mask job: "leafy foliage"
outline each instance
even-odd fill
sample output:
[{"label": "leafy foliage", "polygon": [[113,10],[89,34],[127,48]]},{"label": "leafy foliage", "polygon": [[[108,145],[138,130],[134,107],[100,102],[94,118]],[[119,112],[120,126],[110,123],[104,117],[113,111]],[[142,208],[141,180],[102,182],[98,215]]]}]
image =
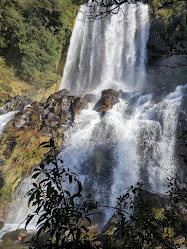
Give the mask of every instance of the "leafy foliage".
[{"label": "leafy foliage", "polygon": [[[82,193],[82,186],[76,174],[72,173],[69,169],[62,164],[63,162],[52,155],[48,155],[46,159],[46,164],[41,163],[39,167],[34,170],[33,179],[40,177],[39,184],[33,183],[33,187],[28,193],[29,199],[29,203],[36,207],[35,213],[30,214],[27,218],[26,226],[31,221],[34,216],[39,216],[37,223],[38,231],[36,236],[36,240],[42,233],[47,233],[49,237],[48,243],[43,248],[86,248],[92,248],[91,244],[87,242],[87,244],[81,236],[84,230],[85,236],[88,231],[84,225],[78,225],[83,218],[88,220],[91,223],[89,216],[97,209],[98,203],[91,199],[90,196],[83,198]],[[43,142],[40,146],[47,148],[52,148],[53,153],[55,148],[54,140],[51,138],[49,142]],[[71,184],[71,191],[65,186]],[[62,166],[58,166],[60,162]]]},{"label": "leafy foliage", "polygon": [[[35,239],[35,243],[32,248],[36,249],[41,248],[96,248],[115,249],[119,248],[128,249],[157,248],[159,245],[162,248],[169,248],[173,249],[178,247],[174,239],[176,235],[176,225],[180,223],[175,210],[170,208],[162,209],[155,208],[151,209],[148,204],[144,199],[142,195],[142,184],[138,183],[136,187],[132,186],[126,193],[117,198],[117,202],[115,207],[103,206],[96,202],[89,196],[85,198],[82,193],[82,185],[76,174],[72,172],[64,165],[62,160],[57,158],[55,154],[55,141],[51,138],[49,142],[43,142],[39,147],[51,148],[51,153],[46,157],[46,161],[41,163],[39,167],[34,170],[33,179],[37,179],[37,183],[33,183],[33,187],[28,193],[29,199],[29,203],[36,208],[34,213],[30,214],[27,218],[26,227],[32,219],[37,216],[39,217],[37,223],[38,230]],[[91,224],[90,216],[96,212],[98,208],[112,208],[121,217],[114,225],[114,231],[109,238],[109,241],[101,246],[96,246],[87,233],[88,228],[79,222],[83,219],[87,219]],[[178,184],[176,180],[172,179],[169,182],[171,202],[176,202],[176,200],[181,202],[186,201],[186,188]],[[46,245],[39,245],[37,242],[43,233],[48,234],[49,238]],[[95,241],[98,241],[96,236]]]},{"label": "leafy foliage", "polygon": [[[116,207],[119,211],[121,215],[121,219],[118,223],[114,236],[115,239],[121,239],[122,243],[122,248],[132,249],[134,248],[138,249],[147,248],[155,248],[158,246],[163,246],[160,248],[176,248],[173,238],[175,234],[173,229],[174,225],[179,221],[174,211],[170,210],[161,210],[157,209],[151,210],[148,205],[148,204],[143,198],[141,192],[141,184],[138,183],[137,187],[134,188],[133,186],[123,195],[118,198],[117,206]],[[128,218],[126,209],[127,210],[133,211]]]},{"label": "leafy foliage", "polygon": [[52,85],[57,80],[58,66],[61,56],[61,52],[70,36],[73,22],[75,18],[78,5],[71,2],[71,0],[50,0],[40,1],[34,0],[30,1],[26,0],[13,1],[7,0],[5,1],[1,1],[0,20],[0,56],[3,56],[9,66],[13,66],[17,69],[17,74],[23,79],[37,86],[43,84],[46,88]]}]

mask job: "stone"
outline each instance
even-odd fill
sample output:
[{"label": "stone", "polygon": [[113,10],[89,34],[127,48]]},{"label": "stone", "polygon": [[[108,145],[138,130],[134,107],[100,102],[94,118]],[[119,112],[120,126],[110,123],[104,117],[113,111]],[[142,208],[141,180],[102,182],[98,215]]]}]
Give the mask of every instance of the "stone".
[{"label": "stone", "polygon": [[56,99],[61,98],[65,96],[69,96],[70,94],[70,93],[67,89],[63,89],[59,91],[54,93],[51,95],[50,95],[48,99],[51,98]]},{"label": "stone", "polygon": [[23,229],[19,229],[9,232],[5,233],[2,237],[3,243],[6,243],[18,240],[18,235],[19,237],[22,233],[22,237],[24,233],[26,236],[27,232],[27,231],[24,227]]},{"label": "stone", "polygon": [[108,96],[119,97],[119,93],[116,91],[112,89],[106,89],[108,90],[103,90],[101,94],[103,96]]},{"label": "stone", "polygon": [[34,237],[34,234],[28,233],[26,235],[21,238],[21,242],[22,244],[29,243],[31,242],[33,237]]},{"label": "stone", "polygon": [[4,226],[4,222],[2,221],[0,221],[0,231]]},{"label": "stone", "polygon": [[93,221],[92,220],[90,224],[90,221],[88,219],[84,218],[80,219],[79,218],[79,222],[76,224],[78,227],[85,226],[89,231],[89,233],[96,234],[98,234],[99,230],[99,227],[97,223]]},{"label": "stone", "polygon": [[88,105],[88,101],[86,99],[79,97],[78,97],[74,99],[71,105],[71,107],[72,113],[74,117],[80,113],[82,111],[80,110],[86,109]]},{"label": "stone", "polygon": [[113,215],[109,220],[105,226],[103,227],[102,231],[101,231],[103,235],[113,235],[116,229],[117,222],[118,223],[121,219],[121,215],[116,211]]},{"label": "stone", "polygon": [[112,109],[112,108],[115,104],[119,102],[119,98],[118,100],[119,93],[113,90],[113,89],[110,89],[102,91],[102,95],[101,98],[96,104],[94,108],[95,110],[99,112],[103,115],[107,112],[105,111]]},{"label": "stone", "polygon": [[85,99],[89,102],[87,103],[91,103],[95,101],[96,97],[95,95],[91,94],[87,94],[84,96],[84,100]]},{"label": "stone", "polygon": [[7,101],[5,105],[0,109],[0,114],[4,114],[11,111],[23,111],[28,104],[29,106],[32,102],[28,97],[24,96],[17,96],[13,98],[11,98],[11,97],[7,99]]}]

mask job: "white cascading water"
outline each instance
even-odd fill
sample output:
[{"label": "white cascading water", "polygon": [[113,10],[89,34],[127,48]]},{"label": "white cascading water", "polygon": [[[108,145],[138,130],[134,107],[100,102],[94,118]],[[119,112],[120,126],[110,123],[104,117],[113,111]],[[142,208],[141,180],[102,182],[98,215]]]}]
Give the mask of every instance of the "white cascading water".
[{"label": "white cascading water", "polygon": [[[110,87],[119,90],[134,89],[135,85],[136,72],[139,72],[138,77],[145,75],[146,43],[148,38],[149,28],[149,19],[148,6],[141,3],[137,4],[123,4],[121,7],[122,11],[117,14],[119,15],[113,15],[110,21],[104,19],[95,21],[94,23],[88,24],[84,13],[87,7],[86,6],[82,6],[75,23],[71,39],[62,81],[60,89],[64,88],[69,89],[72,94],[83,94],[91,91],[97,95],[102,90]],[[136,67],[136,61],[138,64]]]},{"label": "white cascading water", "polygon": [[[117,104],[102,117],[94,109],[95,103],[89,105],[88,109],[84,110],[76,117],[74,125],[66,132],[64,147],[60,155],[66,165],[72,168],[80,177],[87,191],[93,193],[98,200],[114,204],[117,197],[126,191],[125,190],[139,181],[144,183],[145,188],[165,193],[165,180],[167,176],[174,175],[176,168],[174,157],[175,135],[179,110],[182,99],[187,86],[181,86],[158,103],[152,100],[152,94],[144,94],[136,91],[143,88],[146,78],[145,66],[146,56],[146,47],[149,31],[149,20],[148,5],[141,4],[122,4],[122,14],[112,16],[109,24],[106,20],[95,21],[91,26],[85,23],[84,11],[86,7],[82,6],[74,27],[71,39],[63,77],[61,84],[61,89],[69,89],[71,93],[78,95],[88,93],[95,94],[98,100],[102,90],[110,88],[118,90],[128,91],[128,96]],[[132,105],[130,115],[128,102]]]},{"label": "white cascading water", "polygon": [[1,136],[1,135],[5,127],[10,120],[13,119],[14,115],[15,115],[16,111],[11,111],[13,112],[9,112],[5,114],[0,115],[0,138]]}]

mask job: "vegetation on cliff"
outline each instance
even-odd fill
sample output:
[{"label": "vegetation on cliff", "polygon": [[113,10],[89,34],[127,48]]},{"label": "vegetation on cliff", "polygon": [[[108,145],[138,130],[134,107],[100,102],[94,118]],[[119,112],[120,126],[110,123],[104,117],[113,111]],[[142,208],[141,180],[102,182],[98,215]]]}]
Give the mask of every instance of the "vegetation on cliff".
[{"label": "vegetation on cliff", "polygon": [[23,81],[35,87],[35,91],[39,88],[49,88],[61,78],[63,64],[65,60],[63,55],[67,50],[70,36],[78,7],[78,5],[71,0],[54,0],[39,1],[17,0],[19,1],[1,0],[0,19],[0,69],[1,75],[0,88],[7,92],[11,92],[13,86],[9,83],[22,80],[22,87],[28,90],[29,86],[23,83]]},{"label": "vegetation on cliff", "polygon": [[[53,155],[47,157],[46,159],[50,168],[42,163],[34,170],[33,179],[38,179],[33,184],[33,188],[28,192],[29,202],[35,208],[34,212],[27,216],[26,227],[34,217],[39,217],[37,222],[38,230],[36,236],[33,237],[33,249],[44,248],[52,249],[53,248],[67,248],[71,249],[75,248],[96,249],[102,248],[109,249],[117,249],[168,248],[172,249],[179,248],[181,244],[186,244],[185,237],[180,240],[179,233],[186,237],[186,221],[183,217],[187,198],[187,190],[185,184],[181,183],[180,178],[170,178],[168,189],[170,197],[142,190],[142,186],[139,182],[136,187],[131,186],[125,193],[118,197],[115,207],[105,206],[93,200],[90,195],[88,197],[84,196],[84,189],[82,192],[82,185],[77,175],[72,172],[64,165],[62,160],[56,158],[55,153],[54,139],[40,145],[49,148],[53,151]],[[100,236],[97,229],[93,229],[93,223],[91,222],[92,214],[98,215],[104,209],[112,209],[115,213],[111,219],[102,230]],[[41,241],[40,237],[45,233],[49,236],[47,242]]]}]

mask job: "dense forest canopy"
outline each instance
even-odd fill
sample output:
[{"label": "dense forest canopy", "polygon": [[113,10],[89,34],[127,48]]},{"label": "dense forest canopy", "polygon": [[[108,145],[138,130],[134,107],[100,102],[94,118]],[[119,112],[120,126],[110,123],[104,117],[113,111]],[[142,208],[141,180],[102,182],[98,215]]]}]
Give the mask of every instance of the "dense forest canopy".
[{"label": "dense forest canopy", "polygon": [[77,3],[72,3],[72,0],[44,0],[40,1],[36,0],[28,1],[30,0],[18,0],[14,1],[10,0],[1,0],[0,17],[0,55],[5,61],[7,65],[16,69],[16,74],[22,79],[27,81],[32,84],[48,87],[52,85],[57,80],[58,70],[58,66],[63,48],[65,47],[66,43],[70,36],[78,7]]}]

